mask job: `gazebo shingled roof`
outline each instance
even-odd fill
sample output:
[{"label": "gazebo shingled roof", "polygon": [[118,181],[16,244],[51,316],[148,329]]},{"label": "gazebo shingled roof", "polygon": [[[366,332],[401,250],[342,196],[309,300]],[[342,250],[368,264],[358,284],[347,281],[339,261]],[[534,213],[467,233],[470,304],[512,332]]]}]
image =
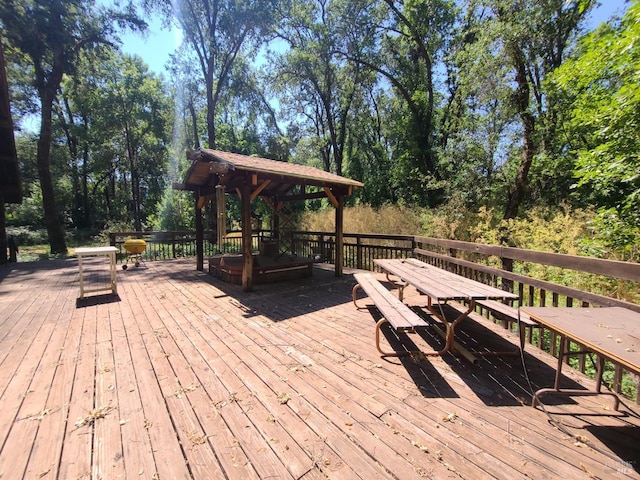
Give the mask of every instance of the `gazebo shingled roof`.
[{"label": "gazebo shingled roof", "polygon": [[330,173],[313,167],[220,151],[202,148],[187,154],[192,163],[185,176],[183,182],[174,184],[173,189],[194,192],[196,203],[196,220],[198,269],[203,270],[203,233],[201,210],[206,203],[215,197],[216,187],[224,186],[226,192],[239,194],[242,201],[243,255],[243,290],[247,291],[252,289],[251,216],[250,202],[257,196],[265,197],[276,214],[283,202],[309,199],[328,198],[336,210],[336,250],[335,267],[336,275],[342,275],[343,215],[344,197],[353,193],[355,189],[364,186],[361,182]]},{"label": "gazebo shingled roof", "polygon": [[299,194],[294,197],[287,196],[297,185],[328,188],[335,193],[348,195],[352,193],[355,188],[364,187],[362,183],[312,167],[273,160],[208,149],[199,149],[188,154],[188,158],[193,162],[186,175],[183,184],[173,185],[176,189],[193,191],[198,192],[200,196],[214,193],[215,186],[224,184],[227,192],[233,192],[244,183],[248,175],[252,176],[251,181],[257,185],[262,187],[258,195],[276,198],[280,201],[316,198],[327,195],[327,191]]}]

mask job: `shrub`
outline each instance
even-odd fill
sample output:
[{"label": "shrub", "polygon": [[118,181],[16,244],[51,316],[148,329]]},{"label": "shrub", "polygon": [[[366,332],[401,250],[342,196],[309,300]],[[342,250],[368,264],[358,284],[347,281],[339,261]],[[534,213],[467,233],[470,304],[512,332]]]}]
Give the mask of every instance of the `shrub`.
[{"label": "shrub", "polygon": [[7,227],[7,237],[13,237],[18,246],[31,245],[39,245],[48,243],[48,238],[46,229],[31,229],[30,227],[22,226],[18,226],[14,227]]}]

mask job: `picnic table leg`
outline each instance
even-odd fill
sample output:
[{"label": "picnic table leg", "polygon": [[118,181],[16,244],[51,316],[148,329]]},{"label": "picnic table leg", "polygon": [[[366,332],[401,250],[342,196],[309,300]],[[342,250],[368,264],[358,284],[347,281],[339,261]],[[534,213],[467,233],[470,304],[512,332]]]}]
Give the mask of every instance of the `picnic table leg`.
[{"label": "picnic table leg", "polygon": [[386,277],[388,282],[398,288],[398,297],[400,301],[403,301],[404,291],[404,289],[408,284],[401,281],[394,280],[390,278],[389,273],[390,272],[386,272]]},{"label": "picnic table leg", "polygon": [[561,336],[556,374],[553,388],[542,388],[535,392],[532,398],[532,407],[536,407],[540,402],[540,398],[543,394],[550,393],[573,396],[584,396],[605,395],[612,396],[614,400],[614,410],[618,412],[620,400],[617,394],[613,392],[602,392],[601,389],[602,374],[604,366],[604,358],[598,357],[598,361],[596,377],[596,390],[561,389],[560,386],[561,373],[563,365],[563,360],[565,356],[570,354],[569,343],[569,338],[565,336]]},{"label": "picnic table leg", "polygon": [[434,325],[434,329],[445,339],[445,347],[435,354],[442,355],[452,350],[456,351],[462,355],[472,363],[477,363],[477,358],[470,352],[456,341],[455,340],[455,327],[468,317],[471,312],[475,310],[475,301],[471,298],[468,309],[460,314],[456,319],[451,322],[447,321],[447,320],[441,305],[439,303],[439,308],[437,309],[432,305],[431,298],[428,299],[427,309],[445,324],[446,332]]}]

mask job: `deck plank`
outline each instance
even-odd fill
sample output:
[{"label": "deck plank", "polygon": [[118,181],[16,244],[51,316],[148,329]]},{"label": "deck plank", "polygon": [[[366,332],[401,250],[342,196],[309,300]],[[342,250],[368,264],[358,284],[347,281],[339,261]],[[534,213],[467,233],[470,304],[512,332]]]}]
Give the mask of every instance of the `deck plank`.
[{"label": "deck plank", "polygon": [[57,478],[91,478],[92,466],[92,447],[93,437],[92,432],[88,427],[76,426],[76,422],[86,417],[94,407],[94,394],[98,309],[94,308],[79,309],[75,311],[81,315],[77,319],[82,332],[76,355],[73,359],[75,367],[75,372],[70,396],[68,402],[67,422],[63,433],[64,441]]},{"label": "deck plank", "polygon": [[[59,465],[59,459],[64,443],[64,436],[59,434],[65,428],[67,417],[70,393],[73,383],[74,362],[78,344],[80,339],[80,330],[76,323],[77,315],[66,316],[64,312],[75,303],[75,292],[67,290],[64,298],[58,298],[58,302],[65,303],[59,311],[59,316],[50,318],[55,324],[54,334],[49,341],[50,346],[57,351],[51,353],[52,360],[56,361],[50,365],[52,378],[43,383],[41,393],[48,391],[48,395],[43,395],[33,408],[41,408],[39,415],[30,417],[38,426],[25,476],[27,478],[40,478],[50,474],[56,476]],[[31,387],[34,393],[39,391],[39,387]],[[46,403],[40,406],[43,397]]]},{"label": "deck plank", "polygon": [[[289,401],[284,402],[279,396],[290,391],[290,387],[282,375],[277,375],[274,368],[264,368],[264,359],[254,358],[253,353],[261,350],[259,345],[247,345],[248,337],[245,330],[238,331],[234,323],[224,319],[228,316],[206,315],[209,324],[208,332],[205,336],[211,342],[215,342],[214,352],[210,362],[217,375],[227,386],[228,390],[241,400],[236,402],[253,418],[256,425],[263,431],[272,431],[276,423],[285,422],[289,424],[288,434],[285,429],[280,435],[284,442],[285,460],[293,475],[297,478],[313,469],[318,459],[316,454],[317,446],[323,443],[320,436],[313,440],[314,434],[304,422],[291,415]],[[299,439],[296,458],[291,458],[292,451],[288,438],[292,435]],[[269,413],[268,415],[255,415],[256,407],[255,403],[258,399]],[[241,379],[232,374],[233,370],[246,373]],[[321,461],[327,464],[330,460],[325,451]],[[302,457],[303,447],[307,453]],[[236,352],[246,352],[239,356]],[[307,437],[310,433],[312,440]],[[230,313],[231,309],[224,312]]]},{"label": "deck plank", "polygon": [[143,409],[140,415],[136,417],[137,423],[141,421],[148,436],[156,469],[144,474],[153,477],[177,479],[188,479],[192,477],[178,438],[173,428],[173,422],[161,390],[155,368],[156,363],[144,341],[144,337],[151,334],[146,328],[146,316],[152,312],[146,294],[133,282],[119,287],[121,294],[130,300],[122,303],[123,317],[123,323],[126,329],[132,362],[135,372],[135,380]]},{"label": "deck plank", "polygon": [[130,310],[121,308],[121,301],[110,305],[110,320],[112,339],[114,370],[116,374],[115,381],[118,403],[117,408],[121,423],[122,445],[122,453],[124,462],[125,478],[134,478],[142,476],[152,477],[157,471],[144,413],[143,402],[138,384],[133,356],[135,349],[134,341],[128,338],[126,324],[135,320],[130,314]]},{"label": "deck plank", "polygon": [[[181,452],[185,456],[184,461],[188,466],[191,475],[200,478],[207,475],[224,475],[214,451],[208,447],[207,435],[204,431],[200,420],[186,394],[187,389],[201,387],[179,349],[175,344],[165,326],[166,312],[157,301],[153,292],[145,289],[137,292],[139,300],[146,303],[140,325],[145,346],[149,354],[162,396],[181,447]],[[157,428],[166,428],[165,424],[160,424]]]},{"label": "deck plank", "polygon": [[[0,476],[4,478],[67,478],[288,479],[534,478],[612,478],[639,479],[640,418],[637,406],[623,405],[623,415],[607,410],[604,400],[589,396],[547,405],[549,413],[529,407],[530,389],[518,358],[483,358],[475,366],[453,355],[423,359],[382,359],[375,349],[375,311],[356,310],[351,301],[352,278],[318,270],[309,278],[258,286],[250,293],[195,270],[192,260],[156,262],[118,272],[118,296],[92,295],[78,303],[77,261],[67,260],[14,266],[0,281]],[[518,338],[483,318],[461,324],[458,340],[470,349],[517,346]],[[384,326],[382,338],[396,348],[438,349],[443,342],[429,327],[416,334],[398,333]],[[552,383],[556,360],[530,346],[525,355],[533,389]],[[75,422],[104,405],[114,407],[104,417],[78,427]],[[592,381],[567,369],[565,381],[591,385]],[[99,267],[90,273],[91,283],[105,282],[106,270]],[[405,300],[412,305],[424,305],[425,299],[406,289]],[[586,443],[578,444],[572,435],[583,435]]]},{"label": "deck plank", "polygon": [[[54,288],[50,291],[44,291],[38,297],[38,302],[32,304],[34,313],[28,312],[30,329],[25,329],[15,344],[7,347],[15,346],[5,360],[7,364],[7,373],[4,378],[10,378],[1,398],[3,407],[0,411],[0,434],[4,439],[6,456],[0,457],[0,471],[5,471],[16,478],[22,478],[26,469],[38,429],[38,419],[44,411],[48,394],[60,355],[60,345],[66,333],[66,321],[61,322],[61,328],[56,328],[60,312],[55,307],[58,301],[64,305],[64,296],[68,291]],[[7,468],[6,460],[10,460],[10,468]]]},{"label": "deck plank", "polygon": [[[190,324],[184,316],[175,312],[175,318],[189,342],[181,342],[180,348],[189,354],[191,365],[210,381],[204,388],[213,392],[209,399],[209,403],[219,409],[221,415],[244,446],[244,450],[261,478],[271,477],[286,478],[290,475],[297,479],[310,469],[311,459],[286,431],[277,428],[275,422],[270,420],[272,413],[264,404],[269,397],[275,400],[275,395],[270,395],[263,389],[264,396],[261,402],[255,389],[249,388],[245,361],[237,356],[224,339],[213,336],[211,331],[198,328]],[[263,437],[246,435],[254,429],[248,428],[247,419],[253,424],[259,423]],[[213,381],[219,383],[214,390],[210,388]],[[231,404],[240,408],[226,408]],[[221,396],[220,392],[225,392],[226,396]],[[270,450],[277,450],[277,455]]]}]

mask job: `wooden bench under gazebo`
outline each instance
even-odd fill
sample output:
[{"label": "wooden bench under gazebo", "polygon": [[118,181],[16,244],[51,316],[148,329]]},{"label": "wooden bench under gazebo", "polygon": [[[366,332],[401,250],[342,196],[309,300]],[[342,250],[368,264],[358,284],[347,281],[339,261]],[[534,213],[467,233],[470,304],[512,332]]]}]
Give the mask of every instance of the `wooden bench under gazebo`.
[{"label": "wooden bench under gazebo", "polygon": [[[292,273],[311,274],[313,259],[299,258],[291,252],[279,250],[271,255],[256,256],[253,247],[251,217],[251,202],[260,195],[274,212],[273,230],[275,235],[274,241],[277,245],[283,207],[293,201],[327,198],[335,209],[335,229],[336,247],[335,270],[336,277],[342,275],[343,265],[343,217],[344,199],[363,183],[312,167],[273,160],[202,148],[188,153],[187,158],[193,162],[182,183],[172,185],[174,189],[194,192],[196,215],[196,242],[197,270],[204,270],[204,232],[201,209],[209,202],[215,200],[218,207],[223,207],[225,194],[237,194],[241,200],[242,222],[242,254],[234,256],[217,256],[210,259],[209,270],[228,280],[241,283],[244,291],[252,290],[253,284],[270,279],[277,279]],[[224,210],[218,208],[218,245],[222,244],[226,228]]]}]

